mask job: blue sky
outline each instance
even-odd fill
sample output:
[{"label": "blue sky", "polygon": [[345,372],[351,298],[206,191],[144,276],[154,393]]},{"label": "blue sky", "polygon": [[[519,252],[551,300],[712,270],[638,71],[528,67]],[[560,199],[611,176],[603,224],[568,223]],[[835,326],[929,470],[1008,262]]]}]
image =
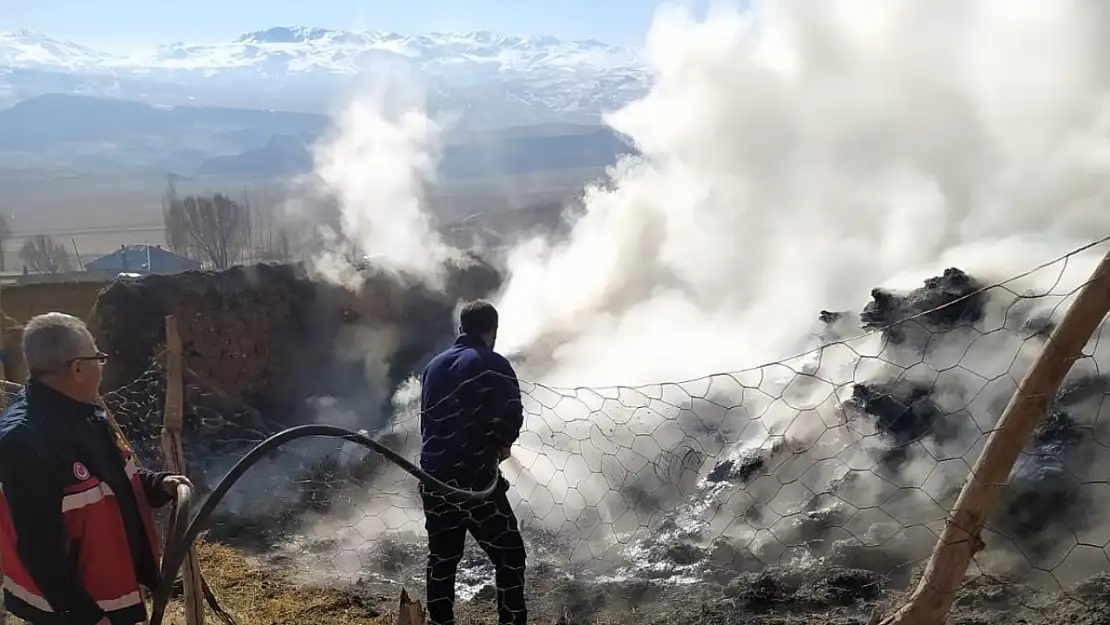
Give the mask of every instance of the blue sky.
[{"label": "blue sky", "polygon": [[[418,34],[433,31],[489,30],[507,35],[523,36],[540,34],[579,39],[592,38],[620,45],[638,45],[644,38],[659,0],[186,0],[177,2],[162,0],[0,0],[0,30],[27,28],[110,51],[127,52],[157,44],[178,41],[214,41],[231,39],[243,33],[280,25],[302,25],[341,29],[391,30],[405,34]],[[703,10],[709,0],[677,0]]]}]

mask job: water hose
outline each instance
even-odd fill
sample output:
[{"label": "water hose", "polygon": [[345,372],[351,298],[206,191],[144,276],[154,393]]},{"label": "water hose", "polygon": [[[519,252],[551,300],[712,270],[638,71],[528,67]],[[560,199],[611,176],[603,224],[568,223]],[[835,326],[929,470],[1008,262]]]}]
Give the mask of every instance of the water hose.
[{"label": "water hose", "polygon": [[172,508],[167,530],[159,585],[153,594],[150,625],[161,625],[179,572],[191,547],[202,531],[207,528],[213,512],[234,484],[255,464],[275,449],[293,440],[310,437],[323,438],[334,438],[361,445],[374,451],[415,477],[430,491],[450,501],[460,503],[488,498],[497,488],[497,479],[485,489],[478,491],[457,489],[427,473],[391,449],[373,439],[366,433],[329,425],[303,425],[276,433],[253,448],[235,464],[203,501],[196,513],[190,516],[192,505],[192,491],[187,488],[179,490],[179,499]]}]

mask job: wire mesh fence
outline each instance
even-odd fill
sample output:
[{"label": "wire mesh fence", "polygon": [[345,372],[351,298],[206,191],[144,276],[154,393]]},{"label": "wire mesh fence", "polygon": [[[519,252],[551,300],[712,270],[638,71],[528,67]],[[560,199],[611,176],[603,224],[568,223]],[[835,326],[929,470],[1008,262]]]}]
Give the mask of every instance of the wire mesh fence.
[{"label": "wire mesh fence", "polygon": [[[951,269],[909,293],[877,291],[861,314],[824,310],[813,350],[777,363],[683,381],[631,386],[564,388],[520,381],[525,427],[500,469],[511,486],[506,494],[527,550],[526,586],[529,609],[540,622],[724,622],[738,618],[786,622],[859,618],[896,608],[921,574],[972,466],[1025,374],[1090,274],[1096,247],[989,286]],[[457,566],[456,604],[463,614],[493,617],[495,569],[487,554],[504,564],[511,547],[481,533],[504,509],[495,507],[439,517],[474,526],[482,541],[435,549],[456,558],[427,578],[428,519],[416,478],[357,445],[331,440],[299,440],[254,467],[223,501],[205,540],[239,552],[255,566],[303,587],[342,588],[360,598],[393,597],[399,585],[418,592]],[[1036,622],[1110,617],[1110,455],[1106,454],[1110,350],[1101,325],[1063,383],[1017,463],[981,537],[984,541],[952,609],[970,623],[1006,616]],[[282,414],[263,414],[186,367],[184,449],[190,475],[203,493],[249,448],[292,423]],[[316,398],[313,412],[319,422],[357,426],[387,412],[387,424],[370,434],[410,458],[420,449],[420,385],[412,379],[393,394],[390,406],[348,406],[339,398]],[[140,455],[157,466],[166,381],[160,354],[144,375],[104,396],[105,403]],[[211,582],[217,596],[242,591]]]}]

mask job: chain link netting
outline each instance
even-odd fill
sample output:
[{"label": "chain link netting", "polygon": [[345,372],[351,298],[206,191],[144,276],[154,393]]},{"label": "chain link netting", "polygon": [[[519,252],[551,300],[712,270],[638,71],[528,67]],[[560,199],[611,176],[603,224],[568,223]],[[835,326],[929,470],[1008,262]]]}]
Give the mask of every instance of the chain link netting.
[{"label": "chain link netting", "polygon": [[[527,548],[526,592],[533,621],[562,623],[801,622],[853,620],[896,608],[921,573],[960,490],[995,423],[1093,266],[1093,247],[989,287],[958,270],[949,270],[910,293],[876,290],[862,313],[822,311],[814,350],[760,367],[677,382],[632,386],[562,388],[521,380],[525,428],[500,470],[511,485],[507,495]],[[978,554],[953,609],[961,623],[1004,617],[1032,622],[1110,618],[1110,455],[1106,454],[1110,351],[1101,327],[1072,369],[1014,470],[984,533],[985,548]],[[204,542],[226,546],[258,568],[305,588],[341,588],[365,606],[396,596],[398,586],[420,593],[426,587],[427,520],[416,478],[361,447],[332,439],[296,440],[250,470],[220,507]],[[252,446],[290,425],[285,415],[263,414],[186,366],[184,446],[189,474],[203,494]],[[470,540],[457,558],[456,607],[462,621],[495,619],[492,558],[507,563],[503,509],[493,506],[439,517],[472,526],[482,543]],[[103,396],[109,411],[148,464],[157,467],[166,383],[161,353],[140,378]],[[409,458],[420,455],[420,387],[414,378],[394,392],[387,424],[370,434]],[[313,399],[318,422],[344,425],[378,421],[330,397]],[[218,596],[241,592],[205,572]]]}]

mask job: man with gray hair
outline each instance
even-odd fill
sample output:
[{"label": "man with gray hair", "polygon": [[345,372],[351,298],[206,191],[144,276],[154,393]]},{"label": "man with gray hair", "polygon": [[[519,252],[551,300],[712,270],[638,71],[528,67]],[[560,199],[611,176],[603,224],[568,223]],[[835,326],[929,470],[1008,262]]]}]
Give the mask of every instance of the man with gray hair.
[{"label": "man with gray hair", "polygon": [[4,601],[8,611],[32,625],[134,625],[148,618],[139,587],[154,588],[159,584],[158,545],[152,509],[171,502],[179,485],[189,485],[185,477],[152,472],[140,467],[130,448],[98,404],[99,388],[108,356],[99,351],[91,334],[81,319],[61,313],[50,313],[33,317],[24,328],[23,351],[31,377],[0,418],[0,559],[3,563]]}]

